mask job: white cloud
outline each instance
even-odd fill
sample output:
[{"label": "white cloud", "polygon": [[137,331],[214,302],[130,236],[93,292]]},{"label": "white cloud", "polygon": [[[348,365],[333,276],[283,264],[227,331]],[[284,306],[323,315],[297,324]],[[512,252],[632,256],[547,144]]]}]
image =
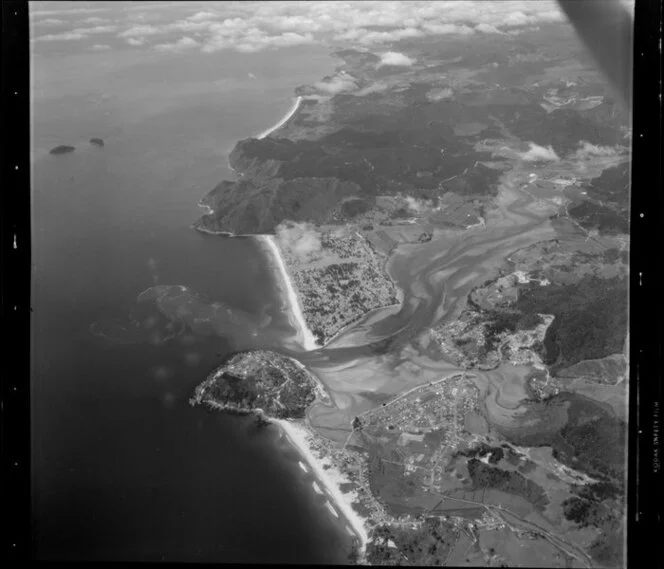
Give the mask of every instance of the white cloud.
[{"label": "white cloud", "polygon": [[482,24],[478,24],[475,28],[476,30],[484,33],[493,34],[502,34],[503,32],[498,29],[494,26],[489,24],[483,23]]},{"label": "white cloud", "polygon": [[64,20],[52,18],[47,18],[42,20],[38,20],[33,23],[34,26],[43,27],[49,27],[62,25],[66,23]]},{"label": "white cloud", "polygon": [[528,25],[536,21],[536,19],[533,15],[529,16],[520,11],[516,11],[510,13],[503,19],[502,24],[506,26],[519,26]]},{"label": "white cloud", "polygon": [[151,25],[138,25],[130,28],[118,34],[118,36],[123,38],[130,37],[142,36],[151,35],[162,33],[162,30],[158,27]]},{"label": "white cloud", "polygon": [[529,142],[529,150],[522,153],[517,152],[518,155],[522,160],[531,162],[540,161],[559,161],[560,159],[550,144],[548,147],[540,146],[532,142]]},{"label": "white cloud", "polygon": [[314,225],[307,223],[298,223],[287,221],[281,224],[275,229],[276,237],[280,247],[284,249],[288,254],[298,257],[301,261],[306,260],[312,260],[312,257],[319,256],[322,251],[322,245],[319,232],[316,229]]},{"label": "white cloud", "polygon": [[318,82],[314,84],[315,88],[326,93],[334,94],[356,90],[358,85],[352,77],[344,75],[338,75],[329,79]]},{"label": "white cloud", "polygon": [[191,49],[200,45],[197,41],[190,37],[184,37],[173,43],[166,43],[155,45],[154,48],[155,50],[165,52],[182,52]]},{"label": "white cloud", "polygon": [[218,15],[212,12],[201,11],[203,12],[198,12],[193,15],[188,17],[187,20],[194,22],[199,22],[207,20],[214,19],[218,18]]},{"label": "white cloud", "polygon": [[98,26],[87,28],[77,28],[72,31],[75,33],[81,33],[85,35],[97,34],[114,32],[117,30],[117,26],[113,25],[108,25],[106,26]]},{"label": "white cloud", "polygon": [[374,93],[382,92],[386,90],[389,86],[388,84],[380,82],[376,82],[372,84],[359,90],[354,93],[355,96],[363,96]]},{"label": "white cloud", "polygon": [[194,32],[208,30],[211,28],[214,22],[208,20],[202,21],[179,20],[173,23],[162,26],[160,32],[167,33],[173,31],[190,32]]},{"label": "white cloud", "polygon": [[31,2],[29,6],[29,17],[35,17],[57,15],[57,16],[78,14],[97,13],[107,10],[107,8],[86,8],[64,9],[55,10],[53,9],[42,10],[36,9],[32,9],[32,6],[36,6],[40,5],[45,6],[49,6],[59,5],[54,2]]},{"label": "white cloud", "polygon": [[423,29],[433,35],[445,35],[449,34],[468,35],[475,33],[473,29],[465,25],[447,24],[441,24],[433,22],[427,22],[422,25]]},{"label": "white cloud", "polygon": [[410,38],[419,37],[426,35],[423,30],[412,28],[408,28],[396,29],[388,31],[371,31],[361,28],[353,28],[343,33],[337,34],[334,39],[340,42],[355,42],[361,45],[371,45],[381,43],[388,43]]},{"label": "white cloud", "polygon": [[454,93],[451,88],[441,88],[437,89],[434,89],[426,93],[426,98],[432,102],[436,102],[448,98],[452,97]]},{"label": "white cloud", "polygon": [[109,20],[106,18],[94,17],[90,17],[78,22],[81,24],[96,24],[107,23]]},{"label": "white cloud", "polygon": [[141,46],[146,44],[146,42],[145,38],[129,38],[126,41],[128,45],[134,46]]},{"label": "white cloud", "polygon": [[607,146],[595,145],[586,141],[580,141],[579,144],[580,148],[576,151],[575,156],[578,158],[585,158],[594,156],[601,157],[617,156],[620,153],[618,148]]},{"label": "white cloud", "polygon": [[403,66],[408,67],[413,65],[417,61],[409,57],[402,53],[389,51],[384,53],[380,55],[380,61],[376,67],[389,66]]},{"label": "white cloud", "polygon": [[102,51],[111,49],[109,45],[105,44],[95,44],[90,47],[91,50],[98,51]]},{"label": "white cloud", "polygon": [[[412,38],[443,35],[470,35],[474,33],[512,33],[547,22],[562,21],[564,17],[554,0],[503,0],[434,2],[415,0],[389,1],[377,0],[357,1],[311,1],[194,3],[190,2],[148,3],[131,3],[120,12],[113,12],[110,4],[101,3],[73,9],[66,3],[30,2],[31,20],[35,26],[56,26],[58,21],[67,24],[66,15],[82,15],[76,25],[121,26],[119,38],[164,36],[160,45],[172,45],[171,34],[195,37],[204,53],[212,53],[225,50],[249,52],[323,42],[358,48],[384,46]],[[58,39],[73,38],[72,34],[103,33],[80,29],[69,31]],[[110,21],[111,15],[119,16],[123,18]]]},{"label": "white cloud", "polygon": [[86,35],[82,33],[76,32],[65,32],[57,34],[49,34],[32,39],[34,42],[49,41],[70,41],[82,39],[86,37]]},{"label": "white cloud", "polygon": [[84,39],[90,35],[106,33],[110,33],[117,30],[117,26],[112,25],[110,26],[98,26],[87,28],[76,28],[67,32],[63,32],[56,34],[49,34],[35,38],[33,41],[37,42],[44,41],[70,41]]}]

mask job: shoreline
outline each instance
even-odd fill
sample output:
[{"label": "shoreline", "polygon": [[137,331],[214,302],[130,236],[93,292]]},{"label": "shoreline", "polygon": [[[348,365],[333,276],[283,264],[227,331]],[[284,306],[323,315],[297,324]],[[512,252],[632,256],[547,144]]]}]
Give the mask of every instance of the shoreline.
[{"label": "shoreline", "polygon": [[293,117],[300,107],[303,100],[303,96],[298,96],[294,101],[291,108],[288,112],[278,123],[266,130],[261,133],[254,138],[260,140],[268,136],[273,132],[277,130],[283,126]]},{"label": "shoreline", "polygon": [[286,288],[285,292],[291,309],[291,314],[297,329],[298,334],[301,338],[303,348],[307,351],[311,351],[320,348],[313,333],[308,328],[299,299],[293,285],[285,264],[273,235],[257,235],[256,238],[261,242],[266,244],[276,262],[276,267]]},{"label": "shoreline", "polygon": [[[309,442],[310,437],[315,437],[304,424],[282,419],[270,419],[279,426],[291,445],[296,449],[311,469],[317,480],[322,485],[323,489],[314,481],[313,490],[319,495],[327,495],[328,499],[325,504],[331,514],[338,518],[340,513],[348,522],[347,531],[349,527],[359,540],[359,549],[360,557],[364,555],[369,538],[366,526],[366,519],[361,517],[352,507],[352,494],[342,492],[339,485],[347,481],[344,476],[329,459],[319,457],[314,453]],[[324,469],[322,465],[328,465],[329,469]]]}]

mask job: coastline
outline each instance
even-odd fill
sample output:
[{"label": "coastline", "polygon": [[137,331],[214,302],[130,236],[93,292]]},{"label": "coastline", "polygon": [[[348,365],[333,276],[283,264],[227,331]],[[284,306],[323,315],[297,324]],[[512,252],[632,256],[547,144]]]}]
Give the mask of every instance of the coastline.
[{"label": "coastline", "polygon": [[295,114],[298,110],[302,102],[303,98],[302,96],[297,96],[293,103],[293,104],[288,112],[278,123],[266,130],[261,133],[254,138],[260,140],[268,136],[273,132],[277,130],[286,124]]},{"label": "coastline", "polygon": [[276,267],[286,288],[285,292],[291,309],[292,320],[297,330],[302,342],[305,351],[311,351],[320,348],[315,337],[309,329],[306,322],[298,296],[293,286],[285,264],[273,235],[256,235],[255,237],[265,244],[272,254],[276,263]]},{"label": "coastline", "polygon": [[[360,516],[352,507],[354,493],[345,493],[341,491],[340,485],[349,482],[345,477],[327,457],[315,455],[309,441],[314,436],[304,424],[290,420],[278,419],[270,419],[280,427],[288,440],[304,459],[324,489],[314,482],[313,487],[317,494],[322,495],[326,494],[329,499],[325,505],[336,518],[339,512],[348,521],[348,526],[359,540],[359,554],[363,557],[369,539],[366,525],[366,519]],[[330,467],[325,470],[324,466]],[[302,465],[300,467],[306,472]]]}]

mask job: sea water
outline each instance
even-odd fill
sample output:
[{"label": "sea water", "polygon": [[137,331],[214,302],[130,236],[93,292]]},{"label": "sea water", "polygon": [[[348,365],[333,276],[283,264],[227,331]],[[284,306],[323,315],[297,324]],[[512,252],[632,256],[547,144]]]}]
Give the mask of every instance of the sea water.
[{"label": "sea water", "polygon": [[[182,284],[217,301],[255,313],[263,307],[278,305],[275,283],[259,246],[250,239],[227,239],[198,233],[189,227],[201,212],[195,203],[221,179],[233,179],[225,159],[236,140],[262,132],[290,108],[295,86],[317,80],[335,65],[323,51],[289,49],[261,54],[168,55],[131,59],[113,52],[36,57],[33,63],[32,309],[32,451],[34,530],[37,557],[44,559],[97,560],[344,563],[350,543],[342,528],[328,515],[297,465],[299,457],[282,439],[276,427],[259,428],[251,419],[226,415],[188,406],[194,387],[231,351],[245,347],[245,339],[187,333],[162,345],[113,343],[91,334],[90,325],[99,320],[125,317],[141,291],[155,284]],[[50,156],[47,150],[62,143],[77,146],[73,154]],[[97,149],[86,142],[91,137],[103,138],[106,146]]]}]

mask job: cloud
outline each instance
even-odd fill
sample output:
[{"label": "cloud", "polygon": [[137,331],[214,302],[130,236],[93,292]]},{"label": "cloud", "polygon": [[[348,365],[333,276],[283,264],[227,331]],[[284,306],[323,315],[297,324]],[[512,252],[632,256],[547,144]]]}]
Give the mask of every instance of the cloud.
[{"label": "cloud", "polygon": [[413,65],[416,60],[409,57],[402,53],[389,51],[384,53],[380,55],[380,61],[376,67],[389,66],[401,66],[408,67]]},{"label": "cloud", "polygon": [[406,196],[405,199],[407,207],[411,213],[416,214],[420,214],[432,211],[432,203],[427,200],[419,200],[414,198],[410,196]]},{"label": "cloud", "polygon": [[489,34],[502,34],[503,32],[498,29],[494,26],[489,24],[483,23],[478,25],[474,27],[478,31]]},{"label": "cloud", "polygon": [[316,43],[312,33],[285,32],[278,35],[272,35],[256,26],[251,27],[251,22],[239,18],[227,19],[222,22],[212,23],[209,28],[213,36],[207,40],[203,48],[204,52],[211,53],[226,49],[232,49],[239,52],[250,53],[281,47],[288,47]]},{"label": "cloud", "polygon": [[203,12],[198,12],[193,15],[188,17],[187,20],[194,22],[199,22],[207,20],[214,19],[218,18],[218,15],[212,12],[208,12],[202,11]]},{"label": "cloud", "polygon": [[145,38],[128,38],[126,41],[128,45],[135,46],[135,47],[145,45],[147,42]]},{"label": "cloud", "polygon": [[64,20],[51,18],[46,18],[46,19],[34,21],[33,24],[34,26],[45,27],[49,27],[62,25],[66,23]]},{"label": "cloud", "polygon": [[90,17],[78,22],[81,24],[96,24],[107,23],[109,20],[106,18],[94,17]]},{"label": "cloud", "polygon": [[386,83],[380,82],[375,82],[359,90],[354,93],[355,96],[363,96],[374,93],[382,92],[386,90],[390,86]]},{"label": "cloud", "polygon": [[46,41],[70,41],[82,39],[86,37],[86,35],[82,33],[78,32],[65,32],[57,34],[49,34],[35,38],[31,41],[37,42]]},{"label": "cloud", "polygon": [[215,22],[208,20],[200,21],[180,20],[173,23],[162,26],[160,32],[165,33],[174,31],[189,32],[205,31],[210,29]]},{"label": "cloud", "polygon": [[[68,15],[81,15],[78,25],[122,25],[119,38],[163,36],[161,45],[172,45],[172,34],[196,37],[204,54],[227,50],[251,53],[271,49],[322,43],[355,48],[385,46],[413,38],[457,35],[466,36],[476,33],[517,33],[525,27],[565,20],[554,0],[504,0],[437,2],[414,0],[392,1],[368,0],[337,2],[321,1],[245,2],[196,3],[193,10],[191,2],[147,3],[131,3],[120,11],[112,12],[111,4],[100,3],[91,7],[72,8],[66,3],[31,2],[31,20],[35,26],[55,26],[57,21],[65,21]],[[94,33],[68,30],[67,34]],[[110,21],[111,14],[118,18]],[[398,53],[399,47],[390,49]]]},{"label": "cloud", "polygon": [[518,155],[522,160],[531,162],[542,161],[559,161],[560,159],[550,144],[548,147],[540,146],[532,142],[529,142],[529,151],[521,153],[517,152]]},{"label": "cloud", "polygon": [[448,87],[444,88],[434,89],[426,93],[426,97],[429,101],[436,102],[448,98],[452,97],[454,93],[452,89]]},{"label": "cloud", "polygon": [[32,18],[36,17],[56,15],[56,16],[80,14],[97,13],[107,10],[107,8],[85,8],[63,9],[54,10],[54,9],[41,10],[37,9],[32,9],[32,5],[36,6],[40,5],[47,6],[59,5],[54,2],[32,2],[29,11],[29,16]]},{"label": "cloud", "polygon": [[337,75],[331,78],[327,78],[314,84],[315,88],[326,93],[333,94],[355,90],[358,86],[354,79],[348,75]]},{"label": "cloud", "polygon": [[503,19],[502,23],[506,26],[523,26],[531,24],[537,21],[536,17],[527,15],[520,11],[515,11],[507,14]]},{"label": "cloud", "polygon": [[395,42],[400,40],[424,36],[425,32],[419,29],[409,28],[396,29],[388,31],[371,31],[361,28],[355,28],[335,36],[334,39],[340,42],[354,42],[361,45],[371,45],[375,44]]},{"label": "cloud", "polygon": [[433,22],[426,22],[421,26],[424,30],[432,35],[446,35],[450,34],[463,35],[469,35],[474,33],[474,29],[464,25],[449,24],[447,23],[441,24]]},{"label": "cloud", "polygon": [[311,260],[322,253],[322,246],[319,233],[312,224],[306,223],[298,223],[287,221],[277,226],[275,231],[277,240],[279,245],[287,254],[295,256],[302,261],[307,260]]},{"label": "cloud", "polygon": [[248,78],[252,79],[256,79],[256,75],[254,73],[250,72],[248,74]]},{"label": "cloud", "polygon": [[117,30],[117,26],[112,25],[108,26],[98,26],[86,28],[76,28],[72,30],[55,34],[48,34],[35,38],[33,41],[37,42],[42,41],[70,41],[84,39],[90,35],[106,33],[110,33]]},{"label": "cloud", "polygon": [[118,36],[123,38],[140,36],[153,35],[157,34],[162,33],[162,30],[158,27],[151,25],[138,25],[130,28],[118,34]]},{"label": "cloud", "polygon": [[90,47],[91,50],[98,51],[102,51],[111,49],[109,45],[105,44],[95,44]]},{"label": "cloud", "polygon": [[586,141],[580,141],[579,144],[580,148],[576,150],[575,156],[576,158],[599,157],[605,157],[616,156],[620,154],[619,150],[613,147],[607,146],[595,145]]},{"label": "cloud", "polygon": [[190,37],[184,37],[173,43],[164,43],[153,46],[155,50],[165,52],[182,52],[199,46],[200,45],[197,41]]},{"label": "cloud", "polygon": [[113,25],[108,25],[104,26],[98,26],[87,28],[77,28],[72,31],[75,33],[81,33],[85,35],[97,34],[104,33],[111,33],[117,31],[117,26]]}]

